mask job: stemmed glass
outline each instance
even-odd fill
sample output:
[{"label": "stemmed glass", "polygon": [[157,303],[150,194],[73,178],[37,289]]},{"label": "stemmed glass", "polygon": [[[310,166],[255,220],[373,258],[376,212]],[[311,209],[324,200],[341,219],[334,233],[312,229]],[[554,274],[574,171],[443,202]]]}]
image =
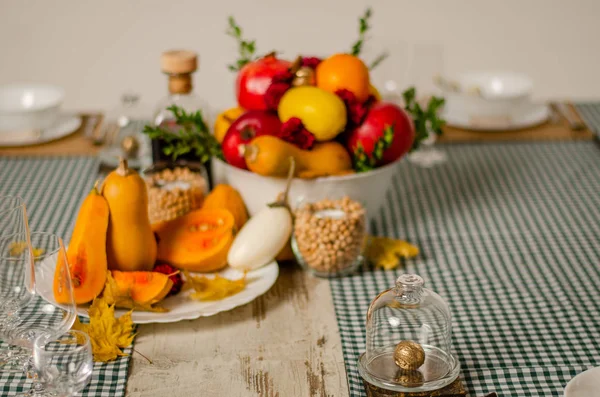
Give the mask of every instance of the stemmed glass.
[{"label": "stemmed glass", "polygon": [[69,397],[84,389],[89,382],[93,371],[93,360],[91,346],[89,338],[85,333],[78,331],[70,331],[59,336],[47,335],[41,335],[34,341],[33,352],[33,360],[38,379],[45,389],[47,394],[37,394],[43,396]]},{"label": "stemmed glass", "polygon": [[[25,373],[34,378],[34,384],[32,388],[26,395],[33,396],[45,396],[43,386],[38,382],[33,371],[32,352],[35,339],[41,336],[55,336],[65,334],[72,326],[76,318],[76,306],[73,295],[73,287],[65,248],[61,238],[51,233],[30,232],[30,245],[22,255],[28,263],[28,270],[33,276],[33,298],[18,311],[19,321],[6,334],[6,339],[9,344],[21,349],[18,357]],[[41,296],[54,296],[61,306],[55,306],[44,301]]]},{"label": "stemmed glass", "polygon": [[[406,85],[415,87],[419,96],[417,99],[421,104],[422,108],[426,108],[428,99],[432,96],[440,93],[440,89],[435,85],[435,79],[440,76],[443,76],[444,70],[443,57],[444,59],[443,47],[438,43],[433,42],[429,43],[420,43],[414,44],[409,54],[407,65],[407,70]],[[429,136],[422,142],[421,147],[409,155],[409,160],[418,165],[424,167],[431,167],[437,164],[445,162],[447,158],[446,154],[442,151],[434,147],[437,137],[436,133],[429,129]]]},{"label": "stemmed glass", "polygon": [[[14,196],[0,196],[0,340],[7,340],[9,331],[13,329],[21,320],[17,312],[31,301],[34,295],[34,274],[31,267],[30,235],[25,205],[21,198]],[[0,348],[0,368],[5,370],[15,363],[20,349],[4,344]]]},{"label": "stemmed glass", "polygon": [[[436,77],[443,76],[444,70],[443,57],[444,59],[443,47],[438,43],[419,42],[415,43],[398,42],[393,44],[393,50],[389,51],[389,55],[372,73],[373,82],[379,90],[383,100],[394,103],[404,107],[403,92],[411,86],[415,87],[421,107],[425,110],[429,97],[440,94],[440,90],[434,82]],[[410,154],[409,160],[420,166],[429,167],[445,161],[446,157],[444,152],[433,147],[437,139],[436,134],[430,130],[429,135],[421,144],[420,148]],[[388,49],[392,48],[391,44]]]}]

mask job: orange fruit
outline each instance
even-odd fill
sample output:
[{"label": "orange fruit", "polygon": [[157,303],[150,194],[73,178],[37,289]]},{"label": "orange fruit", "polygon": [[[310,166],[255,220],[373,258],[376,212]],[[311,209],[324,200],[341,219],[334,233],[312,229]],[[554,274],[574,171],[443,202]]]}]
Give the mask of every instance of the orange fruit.
[{"label": "orange fruit", "polygon": [[341,89],[346,89],[354,93],[358,100],[362,102],[368,98],[370,91],[369,72],[367,67],[359,58],[349,54],[336,54],[320,62],[316,70],[316,81],[317,87],[333,93]]},{"label": "orange fruit", "polygon": [[240,116],[246,111],[240,107],[235,107],[226,110],[219,114],[216,119],[214,124],[213,131],[215,137],[219,143],[221,143],[230,125]]}]

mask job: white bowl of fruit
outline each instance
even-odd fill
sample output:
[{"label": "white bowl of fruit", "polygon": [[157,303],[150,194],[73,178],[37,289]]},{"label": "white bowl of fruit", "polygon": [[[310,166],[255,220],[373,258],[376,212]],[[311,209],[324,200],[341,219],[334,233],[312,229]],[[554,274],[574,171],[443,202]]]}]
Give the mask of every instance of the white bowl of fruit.
[{"label": "white bowl of fruit", "polygon": [[238,106],[221,113],[216,120],[214,133],[223,150],[223,159],[215,158],[212,163],[213,182],[230,184],[241,193],[251,215],[261,209],[284,187],[291,156],[295,161],[295,179],[290,191],[291,205],[301,199],[318,200],[334,195],[347,195],[363,204],[370,215],[376,214],[384,199],[400,159],[414,147],[416,138],[415,124],[410,114],[398,104],[382,101],[369,79],[369,70],[360,58],[349,54],[336,54],[324,59],[300,57],[293,63],[270,55],[248,63],[239,71],[236,86]]},{"label": "white bowl of fruit", "polygon": [[[416,101],[413,89],[406,90],[404,105],[383,101],[371,83],[370,70],[357,53],[358,42],[354,45],[352,53],[339,53],[323,58],[299,56],[292,61],[279,58],[274,52],[258,58],[253,56],[254,44],[241,38],[241,29],[230,19],[231,34],[239,40],[242,58],[229,68],[237,70],[236,88],[237,106],[224,111],[216,118],[212,137],[204,137],[211,141],[203,147],[190,148],[189,152],[201,154],[200,158],[212,157],[211,169],[214,184],[222,183],[230,185],[240,192],[251,216],[260,210],[285,188],[285,180],[290,168],[290,158],[294,159],[294,179],[290,192],[290,202],[292,206],[301,199],[320,200],[333,195],[346,195],[364,205],[370,217],[377,213],[390,186],[399,161],[433,130],[439,132],[440,121],[435,114],[443,102],[437,98],[424,111]],[[178,135],[186,139],[194,134],[185,133]],[[190,125],[182,120],[176,124]],[[151,136],[160,138],[162,132]],[[361,31],[360,43],[365,33]],[[363,18],[371,16],[369,11]]]}]

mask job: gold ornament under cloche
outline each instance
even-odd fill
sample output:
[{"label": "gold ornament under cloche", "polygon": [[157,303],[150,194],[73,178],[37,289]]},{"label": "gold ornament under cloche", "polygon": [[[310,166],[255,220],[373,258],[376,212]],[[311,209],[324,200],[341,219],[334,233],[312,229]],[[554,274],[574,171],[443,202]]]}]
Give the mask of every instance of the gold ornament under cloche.
[{"label": "gold ornament under cloche", "polygon": [[379,293],[371,303],[366,314],[365,352],[358,357],[358,370],[368,389],[367,395],[380,396],[410,396],[415,395],[438,396],[451,394],[435,394],[456,381],[460,372],[460,364],[451,347],[451,316],[449,307],[442,297],[431,290],[424,287],[424,280],[416,274],[402,274],[397,278],[395,286]]},{"label": "gold ornament under cloche", "polygon": [[394,363],[400,368],[404,370],[415,370],[422,366],[425,360],[425,353],[420,344],[412,341],[404,340],[397,344],[394,353]]}]

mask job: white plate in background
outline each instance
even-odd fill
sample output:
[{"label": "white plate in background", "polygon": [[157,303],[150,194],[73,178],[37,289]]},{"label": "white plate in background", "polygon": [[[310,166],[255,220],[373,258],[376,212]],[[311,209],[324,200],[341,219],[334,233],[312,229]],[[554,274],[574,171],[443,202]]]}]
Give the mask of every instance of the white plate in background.
[{"label": "white plate in background", "polygon": [[7,147],[30,146],[49,142],[63,138],[75,132],[81,127],[82,121],[81,117],[76,115],[60,114],[53,126],[40,130],[36,130],[8,132],[0,132],[0,147]]},{"label": "white plate in background", "polygon": [[497,117],[481,118],[471,117],[466,114],[461,114],[451,113],[447,111],[443,112],[442,116],[446,121],[449,126],[465,129],[479,131],[511,131],[533,127],[543,123],[550,117],[550,110],[548,106],[544,104],[530,105],[517,114],[509,117]]}]

